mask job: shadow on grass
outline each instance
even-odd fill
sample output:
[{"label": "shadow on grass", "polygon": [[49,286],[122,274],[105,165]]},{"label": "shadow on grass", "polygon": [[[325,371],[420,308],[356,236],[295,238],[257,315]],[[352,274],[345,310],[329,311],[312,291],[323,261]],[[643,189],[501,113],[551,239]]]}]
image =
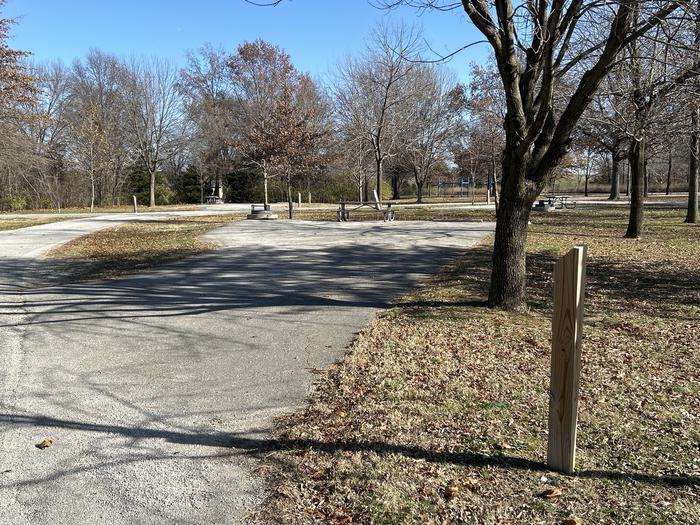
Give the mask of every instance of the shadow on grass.
[{"label": "shadow on grass", "polygon": [[[382,455],[393,454],[433,462],[475,467],[490,467],[511,470],[550,470],[545,463],[514,456],[485,454],[470,452],[438,452],[423,448],[378,442],[344,441],[323,442],[306,439],[266,439],[254,437],[250,434],[218,432],[206,433],[191,431],[143,428],[109,424],[90,423],[40,416],[0,413],[0,421],[16,425],[68,429],[89,432],[120,435],[134,439],[154,439],[176,444],[236,449],[245,453],[255,455],[267,455],[271,452],[312,450],[330,454],[341,452],[369,452]],[[634,481],[650,484],[675,487],[700,486],[700,477],[689,475],[654,475],[643,473],[592,469],[580,471],[575,474],[576,478]],[[71,469],[53,473],[50,479],[55,479],[72,474]]]},{"label": "shadow on grass", "polygon": [[[609,298],[642,315],[688,319],[692,314],[687,314],[687,307],[700,308],[700,272],[684,272],[674,267],[645,264],[625,265],[606,259],[591,258],[587,266],[587,289],[588,303],[601,298]],[[486,308],[493,250],[489,247],[473,247],[455,264],[433,279],[428,285],[442,289],[436,292],[443,298],[421,300],[411,295],[397,304],[408,316],[426,308],[434,309],[462,307],[469,308]],[[552,274],[557,257],[555,253],[529,252],[527,258],[528,287],[527,297],[529,308],[545,313],[551,309],[553,301]]]}]

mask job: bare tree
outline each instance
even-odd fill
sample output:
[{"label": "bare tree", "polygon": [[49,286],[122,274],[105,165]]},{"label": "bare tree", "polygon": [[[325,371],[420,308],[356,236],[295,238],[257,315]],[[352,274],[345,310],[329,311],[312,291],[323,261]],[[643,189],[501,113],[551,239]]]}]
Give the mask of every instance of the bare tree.
[{"label": "bare tree", "polygon": [[292,86],[298,79],[298,73],[292,64],[289,56],[280,49],[261,40],[241,45],[229,62],[235,101],[236,145],[247,160],[260,168],[263,176],[265,206],[269,205],[268,188],[272,170],[278,157],[284,148],[284,142],[280,134],[280,113],[286,97],[291,96]]},{"label": "bare tree", "polygon": [[625,90],[621,88],[625,79],[620,73],[619,68],[615,68],[605,79],[600,90],[595,96],[583,116],[580,125],[581,134],[595,142],[610,154],[611,160],[610,182],[611,186],[609,200],[616,200],[620,198],[620,170],[621,164],[627,157],[631,139],[629,131],[630,115],[630,107],[625,102]]},{"label": "bare tree", "polygon": [[[680,9],[680,1],[647,2],[642,0],[627,2],[603,3],[581,0],[558,0],[514,5],[510,0],[496,0],[491,4],[481,0],[464,0],[459,4],[446,0],[397,0],[384,2],[388,7],[404,4],[425,8],[449,10],[461,7],[492,48],[504,91],[507,111],[504,121],[506,143],[501,163],[502,182],[495,237],[489,306],[510,309],[523,307],[525,295],[525,263],[527,228],[532,204],[553,177],[555,169],[569,150],[572,135],[581,116],[623,49]],[[634,16],[635,6],[639,6],[639,17]]]},{"label": "bare tree", "polygon": [[[694,224],[698,222],[698,207],[699,203],[698,198],[699,173],[700,149],[700,104],[696,92],[693,102],[690,119],[691,123],[690,158],[690,166],[688,178],[688,200],[687,211],[685,222]],[[700,16],[695,20],[694,37],[692,49],[693,59],[697,62],[700,58]],[[696,14],[700,14],[700,3],[696,3]]]},{"label": "bare tree", "polygon": [[341,119],[347,122],[352,122],[352,128],[365,135],[372,148],[374,158],[377,194],[380,200],[382,195],[383,166],[385,159],[394,154],[401,125],[400,108],[413,94],[409,88],[409,75],[418,65],[413,61],[417,56],[417,33],[402,26],[396,27],[380,26],[375,32],[364,54],[358,58],[348,58],[339,66],[338,79],[334,87],[335,104]]},{"label": "bare tree", "polygon": [[401,126],[402,148],[412,169],[417,191],[417,202],[421,204],[423,197],[423,187],[430,178],[434,168],[441,161],[445,162],[450,155],[452,145],[463,128],[464,93],[462,88],[457,87],[452,75],[433,65],[422,65],[411,72],[407,88],[411,95],[400,108],[399,112],[404,122]]},{"label": "bare tree", "polygon": [[35,146],[35,155],[38,160],[33,167],[37,177],[37,184],[41,189],[41,195],[50,196],[54,206],[60,210],[64,192],[62,163],[65,157],[68,137],[67,128],[66,107],[69,94],[69,72],[60,61],[45,65],[32,65],[32,74],[37,80],[37,96],[29,103],[23,105],[23,112],[30,117],[22,124],[21,128]]},{"label": "bare tree", "polygon": [[128,155],[124,122],[124,95],[121,85],[123,67],[116,57],[91,49],[84,61],[77,60],[73,63],[68,83],[68,96],[63,107],[63,115],[66,120],[67,146],[66,159],[86,175],[90,183],[90,198],[91,208],[109,198],[113,205],[118,200]]},{"label": "bare tree", "polygon": [[169,62],[154,58],[150,59],[134,59],[129,62],[124,71],[123,86],[125,93],[126,120],[128,124],[132,145],[149,177],[149,207],[154,207],[156,203],[155,195],[156,175],[160,168],[175,152],[182,139],[181,130],[182,105],[177,88],[178,72]]},{"label": "bare tree", "polygon": [[184,98],[186,115],[193,128],[191,133],[190,148],[191,152],[196,158],[203,175],[214,184],[214,188],[221,188],[223,176],[231,170],[234,162],[234,109],[233,91],[228,64],[230,57],[224,50],[207,44],[198,50],[187,54],[187,66],[180,72],[179,89]]}]

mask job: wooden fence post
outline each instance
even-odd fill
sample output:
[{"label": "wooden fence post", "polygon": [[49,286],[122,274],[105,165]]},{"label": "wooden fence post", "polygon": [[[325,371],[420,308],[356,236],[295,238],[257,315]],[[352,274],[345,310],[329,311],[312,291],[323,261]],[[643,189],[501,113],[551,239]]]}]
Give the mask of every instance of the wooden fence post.
[{"label": "wooden fence post", "polygon": [[549,411],[548,464],[552,470],[573,474],[575,465],[577,414],[578,409],[581,348],[583,327],[583,310],[585,290],[587,246],[579,245],[572,249],[557,262],[554,269],[554,308],[552,324],[552,350]]}]

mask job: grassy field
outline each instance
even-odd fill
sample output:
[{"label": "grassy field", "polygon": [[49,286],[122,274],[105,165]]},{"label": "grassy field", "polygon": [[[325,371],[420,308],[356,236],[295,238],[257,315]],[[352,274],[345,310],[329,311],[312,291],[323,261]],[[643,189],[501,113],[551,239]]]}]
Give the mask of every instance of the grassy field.
[{"label": "grassy field", "polygon": [[27,227],[40,225],[55,222],[71,219],[73,217],[57,217],[53,218],[49,217],[43,218],[3,218],[0,214],[0,231],[14,230]]},{"label": "grassy field", "polygon": [[106,229],[78,238],[51,251],[46,257],[59,261],[66,271],[58,273],[71,280],[111,277],[143,270],[174,260],[198,254],[213,249],[215,245],[202,241],[198,237],[211,230],[243,218],[243,214],[168,218],[159,220],[141,221]]},{"label": "grassy field", "polygon": [[[323,373],[305,408],[279,421],[271,450],[266,450],[260,472],[270,483],[270,496],[256,516],[263,522],[296,524],[319,523],[427,524],[468,523],[505,524],[700,524],[700,227],[682,224],[683,209],[648,208],[647,233],[643,240],[623,240],[626,208],[600,207],[533,216],[529,244],[528,273],[529,312],[509,313],[485,309],[490,263],[490,246],[478,247],[372,322],[359,335],[346,357]],[[576,477],[551,473],[545,466],[552,296],[551,271],[555,258],[581,241],[589,246],[588,277]]]}]

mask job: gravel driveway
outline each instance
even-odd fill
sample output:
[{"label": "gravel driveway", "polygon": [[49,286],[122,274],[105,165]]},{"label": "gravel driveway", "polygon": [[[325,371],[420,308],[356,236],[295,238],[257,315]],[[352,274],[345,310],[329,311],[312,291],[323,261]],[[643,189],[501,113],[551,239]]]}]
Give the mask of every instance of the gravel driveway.
[{"label": "gravel driveway", "polygon": [[[449,223],[415,222],[374,223],[272,222],[245,221],[230,224],[205,236],[223,245],[219,250],[130,277],[57,286],[37,286],[23,280],[29,268],[33,277],[52,270],[49,262],[35,258],[52,245],[100,227],[88,220],[61,222],[0,234],[0,293],[0,349],[2,356],[0,415],[0,524],[240,523],[264,494],[251,471],[274,417],[299,405],[313,380],[312,369],[326,366],[341,356],[357,331],[380,309],[493,230],[491,223]],[[54,439],[53,446],[41,451],[34,446],[48,436]]]}]

